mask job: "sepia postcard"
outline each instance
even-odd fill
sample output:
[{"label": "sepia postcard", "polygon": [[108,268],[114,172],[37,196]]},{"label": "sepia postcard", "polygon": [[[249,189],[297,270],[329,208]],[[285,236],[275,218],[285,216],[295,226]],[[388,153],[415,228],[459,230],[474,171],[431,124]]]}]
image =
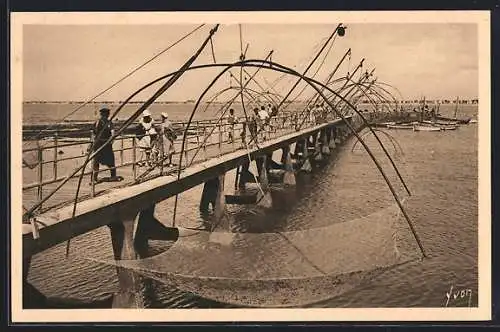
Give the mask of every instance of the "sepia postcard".
[{"label": "sepia postcard", "polygon": [[464,321],[491,320],[490,19],[488,11],[446,11],[326,12],[115,12],[11,13],[11,251],[11,307],[13,323],[92,322]]}]

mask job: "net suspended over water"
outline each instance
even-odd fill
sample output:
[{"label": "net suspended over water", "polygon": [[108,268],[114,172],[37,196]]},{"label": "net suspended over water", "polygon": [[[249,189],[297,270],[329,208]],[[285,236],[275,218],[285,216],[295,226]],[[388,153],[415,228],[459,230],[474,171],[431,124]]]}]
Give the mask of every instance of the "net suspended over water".
[{"label": "net suspended over water", "polygon": [[244,306],[267,307],[300,306],[332,298],[361,285],[375,275],[395,266],[420,258],[420,252],[398,207],[396,204],[372,214],[361,218],[324,227],[293,231],[272,233],[239,233],[180,230],[180,238],[169,250],[150,258],[125,261],[109,261],[105,263],[133,270],[142,275],[210,299]]}]

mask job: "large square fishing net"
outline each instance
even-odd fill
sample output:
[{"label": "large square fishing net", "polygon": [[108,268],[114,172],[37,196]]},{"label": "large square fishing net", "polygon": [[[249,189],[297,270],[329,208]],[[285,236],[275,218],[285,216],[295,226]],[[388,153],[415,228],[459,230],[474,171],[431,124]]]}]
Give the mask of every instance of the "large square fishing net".
[{"label": "large square fishing net", "polygon": [[209,299],[243,306],[260,307],[280,307],[305,305],[335,297],[358,286],[376,274],[395,266],[420,258],[421,254],[406,222],[399,209],[395,204],[374,213],[354,220],[334,224],[324,227],[293,231],[269,233],[245,233],[215,232],[181,229],[179,238],[171,248],[161,254],[145,259],[102,262],[133,270],[142,275]]}]

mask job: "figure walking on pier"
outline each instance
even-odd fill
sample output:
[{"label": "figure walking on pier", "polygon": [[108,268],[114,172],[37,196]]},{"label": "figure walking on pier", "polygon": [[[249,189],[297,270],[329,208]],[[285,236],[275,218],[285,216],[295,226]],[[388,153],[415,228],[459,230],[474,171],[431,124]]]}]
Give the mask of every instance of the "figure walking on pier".
[{"label": "figure walking on pier", "polygon": [[250,131],[251,140],[254,144],[258,144],[258,139],[257,134],[260,121],[260,119],[258,115],[259,111],[258,108],[254,108],[254,114],[250,117],[248,125],[249,133]]},{"label": "figure walking on pier", "polygon": [[[140,159],[138,165],[141,166],[147,165],[150,166],[152,165],[152,160],[151,156],[153,144],[157,138],[157,132],[155,128],[154,129],[154,124],[149,110],[145,110],[142,115],[142,118],[139,123],[136,130],[139,143],[139,147],[141,151]],[[145,161],[142,160],[145,156]]]},{"label": "figure walking on pier", "polygon": [[262,133],[262,138],[264,142],[266,139],[266,132],[269,122],[269,115],[267,111],[266,110],[265,106],[261,106],[261,110],[258,112],[258,116],[260,120],[260,124],[259,129]]},{"label": "figure walking on pier", "polygon": [[100,119],[95,124],[93,128],[93,132],[95,139],[93,145],[93,150],[94,152],[103,147],[96,155],[93,160],[92,175],[94,182],[98,182],[99,164],[102,164],[109,167],[110,171],[110,181],[116,181],[121,178],[116,175],[116,170],[114,154],[112,147],[112,142],[106,143],[109,138],[112,137],[112,123],[108,118],[111,111],[107,108],[100,108]]},{"label": "figure walking on pier", "polygon": [[163,155],[162,162],[168,158],[168,162],[167,166],[170,166],[172,163],[172,157],[175,152],[174,141],[176,139],[176,135],[171,122],[168,118],[168,114],[164,111],[161,115],[162,117],[161,130],[160,128],[161,134],[161,138],[163,151]]},{"label": "figure walking on pier", "polygon": [[227,121],[229,125],[228,132],[228,139],[231,144],[234,143],[234,135],[235,125],[237,122],[237,120],[234,114],[234,109],[230,109],[229,112],[229,114],[227,118]]}]

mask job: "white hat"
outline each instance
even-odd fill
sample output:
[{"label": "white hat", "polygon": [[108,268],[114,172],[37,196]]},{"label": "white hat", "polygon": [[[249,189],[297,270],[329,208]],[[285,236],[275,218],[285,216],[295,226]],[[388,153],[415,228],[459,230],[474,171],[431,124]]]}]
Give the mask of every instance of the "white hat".
[{"label": "white hat", "polygon": [[151,114],[149,110],[145,110],[142,114],[142,117],[151,116]]},{"label": "white hat", "polygon": [[162,112],[161,115],[163,118],[168,118],[168,113],[166,112]]}]

